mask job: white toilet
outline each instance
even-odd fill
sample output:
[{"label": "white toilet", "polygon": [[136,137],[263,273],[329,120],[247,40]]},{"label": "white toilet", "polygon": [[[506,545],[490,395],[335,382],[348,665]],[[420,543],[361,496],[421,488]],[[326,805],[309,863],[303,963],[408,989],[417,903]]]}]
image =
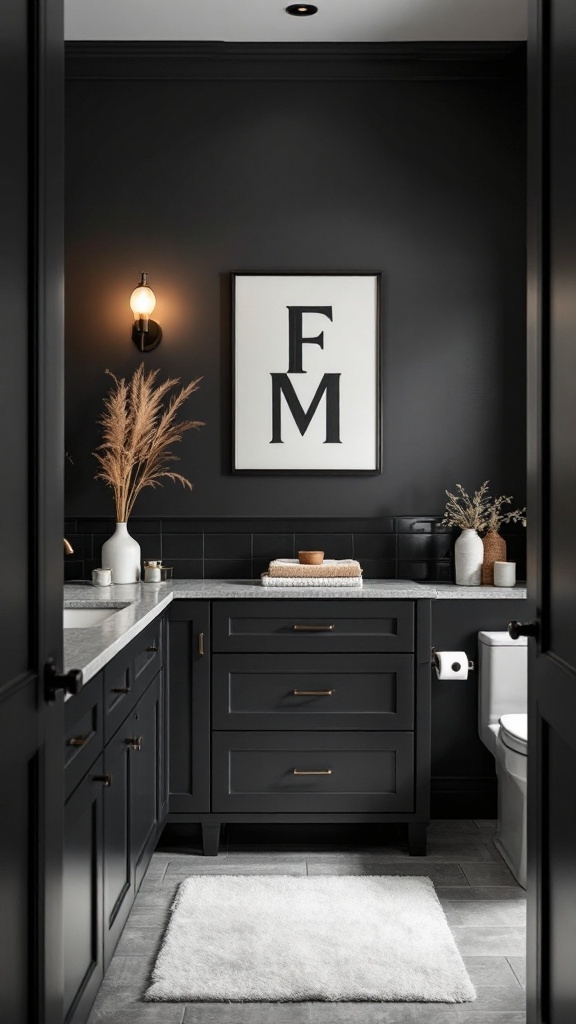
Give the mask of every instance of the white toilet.
[{"label": "white toilet", "polygon": [[526,806],[528,745],[527,740],[527,637],[512,640],[507,632],[480,632],[478,636],[479,648],[479,734],[482,741],[495,757],[498,782],[498,823],[495,844],[519,884],[526,888]]}]

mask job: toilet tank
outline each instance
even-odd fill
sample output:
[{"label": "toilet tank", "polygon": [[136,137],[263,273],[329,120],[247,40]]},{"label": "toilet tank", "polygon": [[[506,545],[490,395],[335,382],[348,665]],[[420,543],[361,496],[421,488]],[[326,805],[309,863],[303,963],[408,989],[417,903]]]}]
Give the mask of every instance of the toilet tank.
[{"label": "toilet tank", "polygon": [[528,653],[527,638],[523,636],[514,641],[507,632],[478,632],[479,663],[478,668],[478,716],[479,734],[483,743],[494,753],[499,720],[503,714],[527,713],[527,659]]}]

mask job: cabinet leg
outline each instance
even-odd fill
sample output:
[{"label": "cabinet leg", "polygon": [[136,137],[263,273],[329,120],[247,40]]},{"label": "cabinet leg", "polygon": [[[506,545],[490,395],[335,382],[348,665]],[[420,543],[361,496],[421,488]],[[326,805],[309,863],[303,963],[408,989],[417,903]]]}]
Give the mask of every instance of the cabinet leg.
[{"label": "cabinet leg", "polygon": [[204,856],[217,856],[219,851],[220,833],[221,827],[220,823],[216,824],[206,824],[201,824],[202,834],[203,852]]},{"label": "cabinet leg", "polygon": [[427,848],[427,824],[419,823],[408,824],[408,838],[409,852],[410,856],[426,856]]}]

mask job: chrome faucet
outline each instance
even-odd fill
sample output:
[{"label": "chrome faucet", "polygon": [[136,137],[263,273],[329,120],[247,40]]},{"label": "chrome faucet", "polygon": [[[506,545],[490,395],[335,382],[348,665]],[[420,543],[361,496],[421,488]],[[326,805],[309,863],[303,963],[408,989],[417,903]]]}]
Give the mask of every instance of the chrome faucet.
[{"label": "chrome faucet", "polygon": [[74,549],[73,548],[67,539],[64,536],[63,540],[65,553],[69,555],[70,554],[74,553]]}]

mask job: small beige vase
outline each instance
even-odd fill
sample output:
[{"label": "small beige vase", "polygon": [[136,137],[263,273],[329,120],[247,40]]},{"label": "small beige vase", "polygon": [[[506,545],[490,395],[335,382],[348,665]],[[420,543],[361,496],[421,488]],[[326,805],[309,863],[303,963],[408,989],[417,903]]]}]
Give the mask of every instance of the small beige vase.
[{"label": "small beige vase", "polygon": [[482,539],[484,550],[484,556],[482,568],[481,579],[482,585],[494,585],[494,561],[506,561],[506,542],[498,532],[490,531]]}]

